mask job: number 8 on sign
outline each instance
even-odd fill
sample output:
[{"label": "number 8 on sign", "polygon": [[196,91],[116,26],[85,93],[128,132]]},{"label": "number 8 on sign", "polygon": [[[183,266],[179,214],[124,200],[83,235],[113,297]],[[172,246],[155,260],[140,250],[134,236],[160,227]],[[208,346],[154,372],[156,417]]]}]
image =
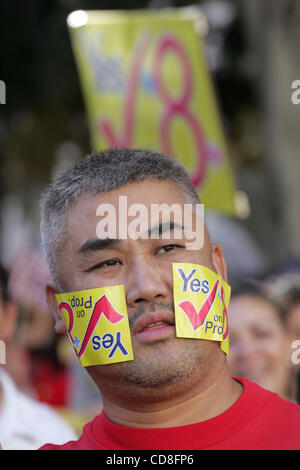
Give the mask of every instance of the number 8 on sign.
[{"label": "number 8 on sign", "polygon": [[[170,124],[172,120],[176,115],[180,115],[186,120],[190,127],[195,139],[197,155],[197,166],[195,171],[191,176],[194,186],[198,187],[204,180],[206,167],[206,162],[205,139],[200,125],[196,117],[188,107],[191,98],[192,88],[192,75],[190,65],[185,51],[177,39],[172,36],[166,36],[159,41],[154,61],[154,76],[159,96],[166,105],[166,109],[162,117],[160,127],[160,131],[163,151],[169,155],[173,155],[172,147],[170,141]],[[173,51],[177,55],[182,67],[184,78],[183,87],[181,95],[177,98],[172,97],[165,88],[162,75],[162,63],[166,55],[169,51]]]}]

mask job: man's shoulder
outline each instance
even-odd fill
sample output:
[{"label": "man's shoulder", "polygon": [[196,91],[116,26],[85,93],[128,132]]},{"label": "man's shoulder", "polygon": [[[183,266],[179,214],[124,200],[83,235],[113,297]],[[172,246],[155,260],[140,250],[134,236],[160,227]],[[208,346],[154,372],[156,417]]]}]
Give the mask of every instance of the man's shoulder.
[{"label": "man's shoulder", "polygon": [[49,443],[42,446],[39,450],[92,450],[96,448],[93,436],[91,430],[93,424],[95,420],[99,420],[101,415],[95,417],[92,421],[89,422],[84,425],[83,430],[80,437],[76,440],[71,440],[63,444],[59,445]]},{"label": "man's shoulder", "polygon": [[297,404],[281,397],[278,394],[266,389],[255,383],[246,379],[235,378],[235,380],[239,381],[247,392],[247,399],[253,399],[255,402],[257,397],[258,398],[262,407],[261,411],[265,411],[269,409],[269,406],[272,410],[272,413],[275,417],[283,412],[291,415],[295,418],[299,420],[300,418],[300,406]]},{"label": "man's shoulder", "polygon": [[[300,412],[299,406],[281,398],[276,394],[265,389],[245,379],[234,378],[239,382],[243,384],[244,392],[236,404],[229,410],[231,426],[230,431],[231,435],[234,420],[236,429],[240,435],[238,443],[233,436],[234,442],[229,443],[230,448],[240,444],[244,449],[245,443],[253,448],[299,448]],[[118,447],[110,447],[112,442],[108,442],[106,432],[111,436],[115,436],[120,429],[115,429],[114,423],[107,423],[103,412],[85,425],[82,434],[79,439],[59,446],[50,444],[44,446],[39,450],[77,450],[110,449]],[[211,424],[212,419],[206,423],[202,423],[180,428],[181,433],[186,432],[193,427],[193,439],[197,433],[200,425],[203,432],[203,425]],[[220,432],[224,433],[224,418],[228,415],[226,413],[215,419],[223,419],[220,423]],[[170,436],[176,429],[168,429],[168,445],[172,439]],[[129,437],[127,427],[122,432],[123,439],[125,431]],[[155,431],[152,431],[152,437],[155,438]],[[129,438],[128,446],[132,445]],[[161,431],[158,438],[162,438]]]},{"label": "man's shoulder", "polygon": [[234,378],[243,384],[244,390],[240,400],[240,405],[237,409],[238,413],[241,418],[238,429],[229,445],[241,449],[300,449],[300,408],[297,404],[282,398],[277,394],[271,391],[265,389],[255,383],[245,379]]},{"label": "man's shoulder", "polygon": [[263,397],[257,410],[253,415],[251,421],[246,424],[244,429],[249,435],[255,430],[255,439],[261,439],[261,445],[265,444],[267,448],[286,449],[300,449],[300,406],[290,401],[280,397],[279,395],[271,391],[267,390],[252,382],[247,381],[246,385],[248,389],[248,397],[251,402],[251,395],[255,397],[253,402],[259,402],[258,397]]},{"label": "man's shoulder", "polygon": [[297,404],[291,401],[281,397],[276,393],[266,389],[255,383],[245,379],[240,379],[238,380],[243,380],[243,383],[247,383],[249,389],[251,393],[258,394],[264,394],[268,400],[276,400],[277,404],[281,407],[288,408],[295,411],[296,409],[299,413],[300,411],[300,406]]},{"label": "man's shoulder", "polygon": [[293,402],[280,397],[280,396],[275,393],[270,392],[271,394],[271,401],[270,405],[275,416],[277,417],[284,416],[286,421],[288,418],[298,424],[298,431],[300,428],[300,406]]}]

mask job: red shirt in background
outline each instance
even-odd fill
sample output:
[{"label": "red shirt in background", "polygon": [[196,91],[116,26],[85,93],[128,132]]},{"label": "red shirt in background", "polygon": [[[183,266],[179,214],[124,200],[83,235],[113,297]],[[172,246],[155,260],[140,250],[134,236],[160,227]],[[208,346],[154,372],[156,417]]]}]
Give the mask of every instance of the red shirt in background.
[{"label": "red shirt in background", "polygon": [[32,385],[36,393],[37,400],[55,407],[67,407],[70,391],[70,374],[67,368],[60,366],[59,368],[51,359],[45,358],[40,359],[35,357],[32,361],[32,375],[31,379]]},{"label": "red shirt in background", "polygon": [[268,391],[245,379],[236,378],[244,387],[243,392],[234,405],[217,417],[195,424],[169,428],[136,428],[117,425],[108,420],[104,412],[86,425],[80,438],[76,441],[71,441],[61,446],[46,444],[41,450],[152,450],[198,450],[202,449],[211,450],[265,450],[300,449],[300,407],[288,401],[281,399],[278,395]]}]

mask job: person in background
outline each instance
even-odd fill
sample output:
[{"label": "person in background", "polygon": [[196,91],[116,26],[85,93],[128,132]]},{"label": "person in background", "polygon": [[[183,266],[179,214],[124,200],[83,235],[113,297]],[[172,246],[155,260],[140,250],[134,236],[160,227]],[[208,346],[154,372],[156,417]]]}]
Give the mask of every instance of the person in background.
[{"label": "person in background", "polygon": [[273,301],[278,304],[283,313],[283,316],[291,341],[298,340],[300,339],[300,260],[291,258],[287,263],[265,276],[263,280],[264,290]]},{"label": "person in background", "polygon": [[265,293],[264,289],[257,284],[245,282],[233,291],[229,307],[230,343],[230,354],[228,359],[233,375],[244,377],[250,380],[288,400],[296,401],[295,388],[295,383],[292,372],[290,341],[288,332],[283,313],[278,305]]},{"label": "person in background", "polygon": [[[282,296],[281,301],[281,307],[283,312],[286,325],[289,336],[292,349],[297,347],[299,351],[300,341],[300,279],[298,282],[290,285],[290,286]],[[299,353],[294,361],[296,361],[293,365],[292,374],[294,377],[294,381],[296,389],[295,395],[297,403],[300,404],[300,374]]]},{"label": "person in background", "polygon": [[[18,389],[15,383],[7,372],[5,363],[0,366],[0,441],[4,450],[32,450],[37,449],[42,445],[50,440],[54,440],[61,444],[71,439],[76,438],[76,434],[70,425],[57,414],[50,406],[40,403]],[[8,348],[9,343],[12,339],[14,334],[17,316],[17,305],[10,299],[7,288],[8,282],[8,275],[4,268],[0,263],[0,333],[1,345]]]},{"label": "person in background", "polygon": [[264,287],[269,296],[278,304],[283,314],[284,319],[289,337],[292,367],[292,374],[294,377],[293,383],[295,384],[296,390],[295,394],[297,403],[300,404],[300,368],[299,364],[300,360],[300,280],[300,260],[297,258],[291,258],[286,262],[268,275],[264,281]]},{"label": "person in background", "polygon": [[291,286],[287,291],[283,297],[281,301],[283,311],[287,329],[290,335],[291,341],[300,340],[300,282],[298,286]]},{"label": "person in background", "polygon": [[[67,342],[57,336],[54,331],[52,318],[45,298],[44,287],[49,277],[48,269],[41,251],[36,247],[32,247],[24,244],[18,251],[10,266],[10,273],[8,285],[8,290],[10,297],[18,306],[18,322],[15,334],[15,342],[17,346],[12,352],[14,356],[9,363],[10,372],[18,386],[26,391],[30,388],[32,396],[41,402],[46,403],[54,407],[64,408],[68,406],[69,397],[72,393],[70,376],[68,364],[68,351],[65,347]],[[21,361],[23,370],[25,361],[29,372],[25,377],[18,365]],[[17,360],[21,353],[23,361]]]},{"label": "person in background", "polygon": [[14,343],[10,345],[8,352],[9,359],[8,364],[10,376],[13,378],[19,389],[24,391],[40,402],[46,403],[53,408],[80,434],[84,424],[94,416],[95,406],[98,411],[101,401],[98,389],[86,375],[82,373],[80,365],[73,354],[73,350],[67,337],[56,334],[53,327],[54,322],[47,303],[45,293],[45,286],[50,277],[46,261],[39,247],[24,243],[19,249],[10,265],[8,291],[11,298],[18,306],[18,323],[14,339]]}]

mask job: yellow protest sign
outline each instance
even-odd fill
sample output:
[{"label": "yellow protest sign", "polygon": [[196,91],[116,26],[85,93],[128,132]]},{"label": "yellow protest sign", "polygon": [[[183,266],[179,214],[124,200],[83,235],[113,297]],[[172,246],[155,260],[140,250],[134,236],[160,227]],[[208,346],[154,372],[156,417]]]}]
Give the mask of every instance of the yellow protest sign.
[{"label": "yellow protest sign", "polygon": [[220,342],[221,349],[227,354],[229,353],[228,316],[227,314],[231,288],[222,278],[207,267],[195,264],[187,263],[173,263],[173,284],[176,336],[180,337],[211,340]]},{"label": "yellow protest sign", "polygon": [[60,294],[56,295],[58,306],[60,310],[70,339],[73,345],[78,360],[83,367],[92,365],[116,363],[133,360],[133,356],[124,289],[124,286],[108,286],[110,287],[99,288]]},{"label": "yellow protest sign", "polygon": [[210,75],[207,66],[201,37],[195,32],[195,21],[199,16],[199,11],[191,7],[177,9],[128,11],[77,11],[69,14],[68,21],[74,53],[77,64],[89,121],[93,148],[99,150],[114,146],[124,147],[145,148],[163,152],[181,161],[188,171],[202,201],[207,207],[233,215],[235,186],[222,126]]}]

